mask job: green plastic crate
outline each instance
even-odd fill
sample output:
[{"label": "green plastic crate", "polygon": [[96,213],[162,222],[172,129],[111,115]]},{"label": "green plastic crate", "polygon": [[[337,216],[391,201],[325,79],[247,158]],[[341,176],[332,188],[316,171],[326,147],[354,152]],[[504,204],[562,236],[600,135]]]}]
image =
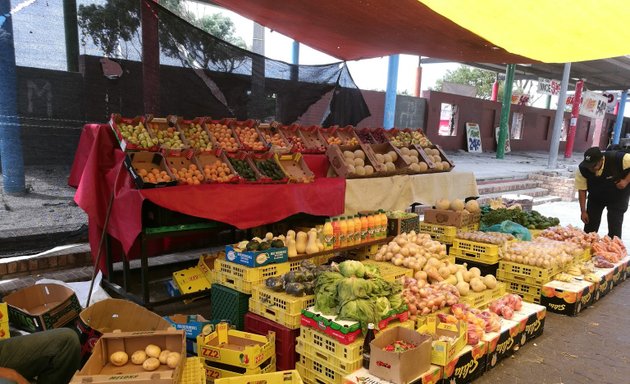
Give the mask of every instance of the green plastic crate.
[{"label": "green plastic crate", "polygon": [[233,324],[236,329],[243,331],[244,329],[244,315],[248,312],[250,295],[242,293],[233,289],[217,284],[213,284],[211,288],[211,312],[212,320],[229,320]]}]

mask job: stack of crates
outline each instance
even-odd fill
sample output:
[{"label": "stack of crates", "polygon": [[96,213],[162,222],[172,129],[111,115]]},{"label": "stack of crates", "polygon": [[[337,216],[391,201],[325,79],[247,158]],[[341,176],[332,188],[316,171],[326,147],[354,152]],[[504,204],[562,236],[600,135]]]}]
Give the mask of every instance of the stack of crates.
[{"label": "stack of crates", "polygon": [[482,275],[488,275],[486,274],[496,275],[498,269],[500,256],[499,249],[500,246],[495,244],[490,244],[455,238],[452,245],[449,250],[449,256],[454,257],[456,263],[461,264],[466,263],[468,268],[475,267],[479,268]]},{"label": "stack of crates", "polygon": [[248,310],[249,299],[251,295],[246,294],[219,284],[213,284],[211,288],[211,315],[213,320],[227,320],[238,330],[244,330],[244,317]]},{"label": "stack of crates", "polygon": [[254,286],[251,297],[249,300],[249,311],[261,316],[289,329],[299,329],[301,320],[301,311],[315,304],[315,295],[306,295],[301,297],[297,297],[283,292],[276,292],[264,286]]},{"label": "stack of crates", "polygon": [[506,283],[506,292],[518,294],[523,297],[525,301],[539,304],[542,286],[552,280],[557,273],[561,272],[562,268],[558,266],[547,268],[538,267],[519,263],[504,261],[500,261],[497,273],[497,279]]},{"label": "stack of crates", "polygon": [[254,313],[250,312],[245,315],[245,332],[262,335],[266,335],[271,331],[275,333],[276,337],[275,345],[276,351],[276,370],[288,370],[295,369],[295,365],[297,360],[296,345],[297,340],[300,334],[300,329],[290,329],[275,322]]},{"label": "stack of crates", "polygon": [[452,246],[455,239],[458,231],[467,232],[471,231],[475,231],[479,229],[479,223],[475,223],[469,224],[460,228],[453,226],[444,225],[421,222],[419,228],[419,233],[425,233],[430,235],[432,239],[440,242],[449,246]]}]

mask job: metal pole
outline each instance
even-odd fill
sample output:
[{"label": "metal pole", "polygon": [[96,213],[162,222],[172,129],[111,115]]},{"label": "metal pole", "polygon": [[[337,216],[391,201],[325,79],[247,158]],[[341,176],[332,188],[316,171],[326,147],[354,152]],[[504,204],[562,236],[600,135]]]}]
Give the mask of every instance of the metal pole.
[{"label": "metal pole", "polygon": [[502,103],[499,134],[497,146],[496,159],[503,159],[505,152],[505,143],[508,138],[508,125],[511,103],[513,80],[514,78],[515,64],[508,64],[506,71],[506,79],[504,87],[504,93]]},{"label": "metal pole", "polygon": [[567,158],[571,158],[576,134],[577,121],[579,114],[579,109],[581,101],[581,96],[584,80],[580,80],[576,83],[576,87],[572,107],[571,118],[567,138],[564,157]]},{"label": "metal pole", "polygon": [[79,43],[77,17],[77,9],[76,0],[63,0],[64,23],[66,51],[67,70],[71,72],[79,72]]},{"label": "metal pole", "polygon": [[17,81],[12,21],[10,0],[0,0],[0,157],[2,165],[3,189],[7,194],[21,194],[25,192],[25,180],[20,127],[17,114]]},{"label": "metal pole", "polygon": [[418,56],[418,66],[416,71],[416,75],[414,91],[414,96],[416,97],[420,97],[422,78],[422,68],[421,66],[422,60],[421,56]]},{"label": "metal pole", "polygon": [[551,169],[555,169],[557,165],[557,159],[564,115],[564,107],[566,99],[570,73],[571,63],[565,63],[563,71],[563,75],[560,92],[558,99],[558,103],[555,116],[549,151],[548,168]]},{"label": "metal pole", "polygon": [[544,108],[549,109],[550,109],[552,96],[551,95],[547,95],[546,98],[546,107]]},{"label": "metal pole", "polygon": [[619,107],[614,128],[613,142],[611,143],[614,145],[618,145],[620,140],[622,126],[624,117],[625,105],[627,101],[628,90],[624,90],[621,95],[621,99],[619,103]]},{"label": "metal pole", "polygon": [[399,59],[399,55],[389,55],[388,73],[386,93],[385,99],[384,114],[383,127],[386,129],[390,129],[394,127],[395,119],[396,96]]},{"label": "metal pole", "polygon": [[292,46],[292,62],[293,66],[291,68],[291,80],[296,82],[299,78],[299,50],[300,44],[298,41],[294,40]]}]

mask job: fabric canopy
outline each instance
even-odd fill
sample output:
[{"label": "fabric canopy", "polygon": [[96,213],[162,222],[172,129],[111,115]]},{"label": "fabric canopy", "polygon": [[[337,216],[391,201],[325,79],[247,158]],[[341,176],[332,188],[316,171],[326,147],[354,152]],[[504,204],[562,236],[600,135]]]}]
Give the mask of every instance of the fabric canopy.
[{"label": "fabric canopy", "polygon": [[630,8],[615,0],[569,2],[541,0],[514,1],[494,0],[477,1],[461,0],[373,0],[369,1],[297,0],[282,2],[271,0],[212,0],[215,3],[332,56],[346,60],[355,60],[401,53],[433,57],[452,61],[498,63],[571,62],[607,58],[630,54],[630,32],[625,25],[630,16]]}]

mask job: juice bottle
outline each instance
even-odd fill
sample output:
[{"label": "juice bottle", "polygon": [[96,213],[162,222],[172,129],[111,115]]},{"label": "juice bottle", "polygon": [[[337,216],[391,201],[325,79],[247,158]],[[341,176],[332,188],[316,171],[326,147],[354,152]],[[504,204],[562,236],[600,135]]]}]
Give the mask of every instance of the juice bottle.
[{"label": "juice bottle", "polygon": [[362,229],[362,225],[361,220],[358,215],[354,215],[354,223],[355,231],[354,235],[355,239],[355,244],[359,244],[362,242],[361,235]]},{"label": "juice bottle", "polygon": [[333,248],[338,248],[341,246],[340,243],[340,227],[339,223],[338,218],[333,218],[332,220],[333,234]]},{"label": "juice bottle", "polygon": [[355,239],[354,234],[355,230],[354,225],[354,221],[352,217],[348,216],[346,219],[347,232],[346,237],[347,245],[350,246],[355,245]]},{"label": "juice bottle", "polygon": [[367,218],[368,224],[368,236],[366,240],[371,241],[376,239],[375,234],[375,219],[373,214],[369,214]]},{"label": "juice bottle", "polygon": [[360,217],[361,225],[361,242],[365,242],[368,241],[368,221],[367,216],[364,215]]},{"label": "juice bottle", "polygon": [[333,249],[334,243],[334,230],[330,220],[328,220],[330,219],[326,220],[322,230],[322,234],[324,238],[324,250],[329,250]]},{"label": "juice bottle", "polygon": [[382,233],[381,235],[383,239],[387,237],[388,225],[388,220],[386,215],[384,211],[381,211],[381,223]]},{"label": "juice bottle", "polygon": [[339,221],[340,233],[340,247],[346,247],[348,246],[347,235],[348,231],[347,222],[345,217],[340,217]]}]

